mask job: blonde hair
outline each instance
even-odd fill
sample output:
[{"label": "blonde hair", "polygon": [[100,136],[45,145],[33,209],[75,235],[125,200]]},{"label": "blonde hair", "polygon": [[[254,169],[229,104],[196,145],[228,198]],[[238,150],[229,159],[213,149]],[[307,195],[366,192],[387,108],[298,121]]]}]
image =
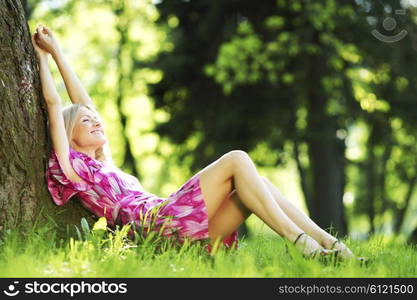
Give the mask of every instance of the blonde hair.
[{"label": "blonde hair", "polygon": [[[81,108],[84,107],[95,113],[102,124],[103,124],[103,120],[98,112],[92,104],[88,104],[86,105],[77,103],[66,106],[62,110],[62,111],[66,133],[69,145],[72,147],[71,142],[72,133],[75,126],[78,114]],[[104,145],[98,148],[95,152],[95,159],[99,161],[107,164],[114,165],[109,146],[107,141]]]}]

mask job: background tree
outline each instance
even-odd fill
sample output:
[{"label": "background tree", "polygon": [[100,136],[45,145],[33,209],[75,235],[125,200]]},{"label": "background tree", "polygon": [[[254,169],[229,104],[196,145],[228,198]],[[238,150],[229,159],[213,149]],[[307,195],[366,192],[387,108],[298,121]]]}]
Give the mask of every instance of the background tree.
[{"label": "background tree", "polygon": [[66,230],[68,224],[79,224],[80,218],[83,216],[89,219],[89,214],[82,208],[78,202],[74,201],[64,208],[58,208],[53,204],[46,187],[44,175],[51,145],[47,136],[47,119],[46,108],[42,99],[36,59],[30,39],[30,32],[25,19],[23,7],[19,1],[1,0],[0,5],[0,122],[0,222],[1,228],[20,226],[24,229],[31,228],[34,223],[42,223],[50,218],[55,222],[58,234],[63,234]]}]

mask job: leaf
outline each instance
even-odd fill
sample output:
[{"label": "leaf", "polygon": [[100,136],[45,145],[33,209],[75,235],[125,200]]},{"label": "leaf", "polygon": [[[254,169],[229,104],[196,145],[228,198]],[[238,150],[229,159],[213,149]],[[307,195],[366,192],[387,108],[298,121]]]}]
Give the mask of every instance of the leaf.
[{"label": "leaf", "polygon": [[74,225],[76,229],[76,234],[77,232],[78,239],[82,241],[83,239],[81,233],[79,229],[76,225]]},{"label": "leaf", "polygon": [[96,221],[93,227],[93,231],[102,230],[106,230],[107,228],[107,221],[105,217],[100,217],[97,222]]},{"label": "leaf", "polygon": [[81,226],[83,231],[86,236],[88,236],[90,232],[90,230],[87,220],[83,217],[81,220]]}]

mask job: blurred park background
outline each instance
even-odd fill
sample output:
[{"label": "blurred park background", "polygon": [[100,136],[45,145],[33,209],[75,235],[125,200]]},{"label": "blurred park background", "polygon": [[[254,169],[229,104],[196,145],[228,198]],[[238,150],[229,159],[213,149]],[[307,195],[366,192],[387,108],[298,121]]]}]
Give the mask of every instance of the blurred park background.
[{"label": "blurred park background", "polygon": [[[246,0],[88,0],[22,0],[31,32],[39,22],[54,30],[68,58],[105,120],[107,134],[115,163],[125,171],[137,177],[148,192],[165,197],[176,190],[192,175],[230,150],[240,149],[249,153],[261,174],[269,178],[286,196],[324,228],[334,227],[339,234],[362,238],[374,233],[402,235],[411,240],[417,240],[417,158],[417,100],[417,20],[415,16],[417,1],[277,0],[254,1]],[[51,62],[54,78],[66,105],[70,103],[57,69]],[[257,226],[256,216],[248,220],[250,230]]]}]

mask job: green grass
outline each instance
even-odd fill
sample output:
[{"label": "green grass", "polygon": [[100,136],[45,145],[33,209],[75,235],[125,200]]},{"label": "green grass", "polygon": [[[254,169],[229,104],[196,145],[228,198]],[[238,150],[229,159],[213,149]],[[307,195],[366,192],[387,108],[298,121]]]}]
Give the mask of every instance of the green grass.
[{"label": "green grass", "polygon": [[239,249],[230,251],[221,248],[215,255],[210,255],[197,243],[186,244],[182,247],[175,246],[154,236],[134,242],[126,238],[128,227],[120,228],[114,232],[104,229],[106,224],[97,224],[94,230],[84,223],[80,227],[78,238],[59,239],[55,238],[54,229],[49,224],[23,235],[15,230],[4,230],[0,237],[0,277],[415,277],[417,273],[417,254],[415,246],[404,243],[400,238],[385,238],[381,236],[373,236],[367,241],[346,241],[353,251],[372,260],[368,266],[361,266],[356,261],[344,262],[336,266],[315,261],[304,259],[298,251],[282,239],[265,231],[252,228],[253,238],[240,240]]}]

